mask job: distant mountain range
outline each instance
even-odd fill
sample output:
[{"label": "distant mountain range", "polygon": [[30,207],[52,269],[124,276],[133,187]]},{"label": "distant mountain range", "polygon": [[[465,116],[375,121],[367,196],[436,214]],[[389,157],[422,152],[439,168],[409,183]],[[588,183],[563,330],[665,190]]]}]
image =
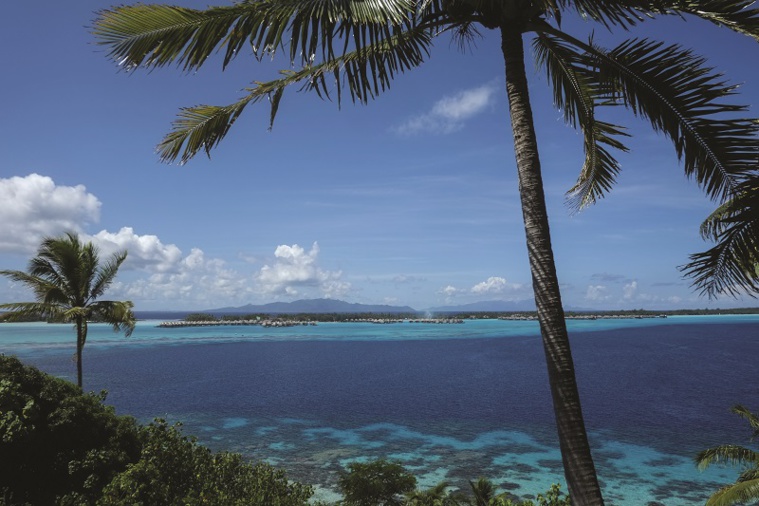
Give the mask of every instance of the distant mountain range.
[{"label": "distant mountain range", "polygon": [[238,307],[227,307],[207,310],[203,312],[216,313],[258,313],[281,314],[308,313],[413,313],[418,311],[408,306],[371,305],[352,303],[334,299],[305,299],[291,302],[277,302],[260,305],[254,305],[250,304]]},{"label": "distant mountain range", "polygon": [[521,312],[519,311],[532,312],[537,310],[533,300],[511,301],[493,300],[491,301],[482,301],[468,304],[452,306],[445,306],[429,308],[428,311],[433,312],[470,312]]},{"label": "distant mountain range", "polygon": [[315,313],[414,313],[431,312],[435,313],[456,312],[503,312],[536,311],[534,301],[528,300],[515,302],[498,300],[477,302],[469,304],[434,307],[424,310],[417,310],[409,306],[371,305],[345,302],[338,299],[306,299],[289,302],[277,302],[260,305],[249,304],[244,306],[209,309],[202,311],[215,314],[226,313],[261,313],[278,314]]}]

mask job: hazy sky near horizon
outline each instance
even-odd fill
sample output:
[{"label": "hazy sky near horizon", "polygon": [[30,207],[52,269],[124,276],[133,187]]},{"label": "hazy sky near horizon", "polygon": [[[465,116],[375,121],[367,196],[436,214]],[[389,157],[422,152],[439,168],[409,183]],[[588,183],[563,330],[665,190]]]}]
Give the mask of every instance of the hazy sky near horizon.
[{"label": "hazy sky near horizon", "polygon": [[[496,33],[484,30],[472,49],[462,52],[446,38],[439,38],[426,65],[397,77],[390,90],[366,106],[331,102],[292,89],[285,93],[273,131],[267,131],[267,104],[250,106],[209,160],[203,154],[184,166],[160,164],[154,150],[181,106],[232,103],[251,82],[270,78],[288,63],[283,60],[257,62],[242,55],[224,73],[215,59],[191,75],[172,67],[126,74],[105,57],[88,30],[97,11],[116,4],[108,0],[9,2],[0,18],[3,111],[0,117],[0,269],[25,269],[42,237],[72,230],[97,243],[105,254],[124,247],[130,254],[107,298],[133,300],[137,310],[190,310],[321,297],[371,304],[409,305],[417,309],[487,300],[524,301],[532,298],[499,42]],[[715,206],[686,178],[670,143],[623,109],[606,112],[605,118],[629,125],[631,154],[618,154],[623,170],[611,194],[589,209],[573,215],[564,200],[582,165],[581,139],[551,104],[550,89],[528,54],[528,70],[554,247],[565,306],[579,308],[672,308],[756,306],[754,298],[709,300],[699,297],[677,268],[711,245],[701,240],[697,227]],[[614,34],[566,15],[564,28],[584,40],[595,30],[596,41],[611,47],[627,36],[659,38],[694,48],[742,88],[731,101],[752,106],[748,114],[757,117],[759,47],[747,38],[697,20],[667,19],[644,23],[627,34]],[[0,303],[31,299],[31,293],[3,278],[0,282]],[[210,2],[191,0],[175,4],[201,8]]]}]

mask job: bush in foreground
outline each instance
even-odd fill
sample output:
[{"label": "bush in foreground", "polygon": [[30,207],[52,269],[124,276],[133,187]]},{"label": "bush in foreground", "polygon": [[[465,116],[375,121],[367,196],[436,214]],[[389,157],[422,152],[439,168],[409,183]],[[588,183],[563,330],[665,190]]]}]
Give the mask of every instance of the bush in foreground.
[{"label": "bush in foreground", "polygon": [[51,504],[62,501],[88,504],[95,500],[104,486],[130,463],[138,460],[140,453],[139,427],[133,418],[115,415],[113,408],[102,405],[105,395],[84,394],[74,384],[45,374],[34,368],[25,366],[17,359],[0,355],[0,466],[0,494],[8,504]]},{"label": "bush in foreground", "polygon": [[83,394],[75,385],[23,365],[17,358],[0,356],[0,504],[8,505],[173,505],[190,505],[211,504],[263,506],[304,506],[313,493],[311,487],[288,481],[284,473],[264,464],[249,464],[239,454],[213,453],[190,438],[182,435],[178,427],[159,420],[147,426],[139,426],[132,417],[117,416],[112,408],[102,405],[106,395]]}]

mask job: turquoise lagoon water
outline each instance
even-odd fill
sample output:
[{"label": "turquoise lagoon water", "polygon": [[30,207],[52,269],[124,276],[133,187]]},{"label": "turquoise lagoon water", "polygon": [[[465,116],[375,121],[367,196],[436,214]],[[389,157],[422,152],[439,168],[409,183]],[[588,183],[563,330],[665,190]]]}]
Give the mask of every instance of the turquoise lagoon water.
[{"label": "turquoise lagoon water", "polygon": [[[104,325],[91,325],[84,361],[86,390],[109,390],[108,402],[146,422],[158,416],[183,422],[186,431],[215,449],[229,450],[285,467],[292,478],[318,485],[319,498],[336,498],[336,478],[349,462],[381,457],[397,460],[414,472],[423,487],[446,481],[465,490],[468,480],[485,475],[516,496],[530,497],[563,480],[542,350],[536,322],[481,320],[458,325],[337,323],[283,328],[250,326],[159,328],[156,321],[142,321],[128,340]],[[728,409],[737,402],[759,409],[759,398],[752,358],[759,352],[759,316],[703,316],[654,319],[570,321],[569,326],[583,406],[597,468],[608,505],[701,505],[712,490],[735,479],[737,470],[716,468],[700,474],[693,464],[693,455],[706,447],[728,442],[747,444],[750,431]],[[73,379],[73,330],[69,325],[0,324],[0,349],[61,377]]]}]

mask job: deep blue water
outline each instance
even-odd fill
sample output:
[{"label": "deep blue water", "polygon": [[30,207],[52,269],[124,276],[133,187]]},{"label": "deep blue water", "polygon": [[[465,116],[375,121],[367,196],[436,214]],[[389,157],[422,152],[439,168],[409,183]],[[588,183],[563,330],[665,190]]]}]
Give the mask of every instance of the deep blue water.
[{"label": "deep blue water", "polygon": [[[250,457],[284,466],[292,477],[323,486],[322,496],[329,499],[337,474],[348,461],[384,456],[401,461],[428,486],[445,479],[458,487],[483,474],[522,497],[545,490],[553,482],[563,481],[541,342],[534,328],[516,328],[516,322],[468,322],[464,324],[411,330],[410,324],[391,325],[341,324],[265,331],[258,327],[168,330],[145,326],[132,342],[106,333],[93,335],[85,353],[85,387],[90,390],[108,389],[108,403],[145,421],[157,416],[184,421],[185,429],[213,447],[241,452]],[[759,392],[752,358],[759,356],[759,318],[668,320],[608,324],[595,332],[591,323],[574,324],[571,339],[584,411],[596,462],[608,504],[637,505],[657,501],[669,505],[701,504],[719,484],[735,479],[735,471],[717,469],[701,475],[691,462],[695,453],[711,445],[732,442],[746,445],[751,431],[728,409],[738,402],[759,409]],[[55,374],[70,377],[74,371],[67,339],[74,340],[67,327],[59,341],[23,326],[6,351]],[[0,327],[0,337],[7,337],[9,327]]]}]

